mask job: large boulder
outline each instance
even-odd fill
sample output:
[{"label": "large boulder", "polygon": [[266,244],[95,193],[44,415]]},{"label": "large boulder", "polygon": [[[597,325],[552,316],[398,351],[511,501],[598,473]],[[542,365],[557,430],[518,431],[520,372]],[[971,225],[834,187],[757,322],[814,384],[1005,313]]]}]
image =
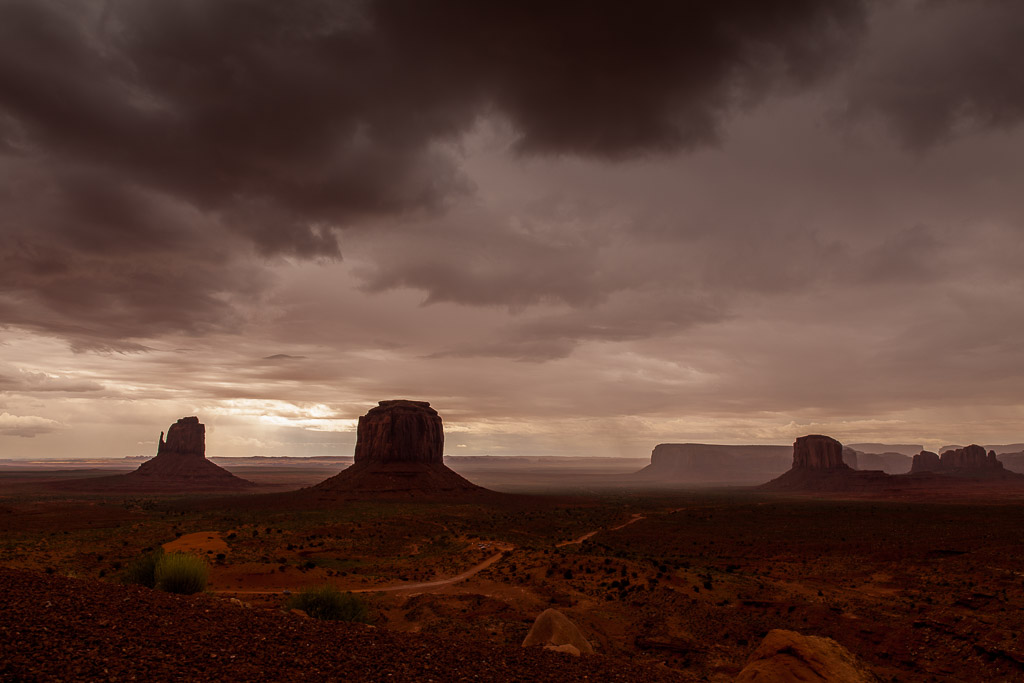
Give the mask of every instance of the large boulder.
[{"label": "large boulder", "polygon": [[537,618],[523,642],[522,647],[540,646],[577,655],[581,653],[593,654],[593,648],[576,625],[562,613],[557,610],[549,608],[542,612]]},{"label": "large boulder", "polygon": [[819,636],[805,636],[789,630],[771,630],[752,654],[736,679],[736,683],[802,683],[816,681],[835,683],[876,683],[880,680],[864,663],[833,639]]},{"label": "large boulder", "polygon": [[793,469],[833,470],[849,469],[843,460],[843,445],[835,439],[822,435],[808,435],[796,439],[793,448]]},{"label": "large boulder", "polygon": [[359,418],[354,459],[356,463],[367,461],[386,462],[412,462],[442,464],[444,439],[441,418],[428,402],[405,400],[379,401],[378,406]]}]

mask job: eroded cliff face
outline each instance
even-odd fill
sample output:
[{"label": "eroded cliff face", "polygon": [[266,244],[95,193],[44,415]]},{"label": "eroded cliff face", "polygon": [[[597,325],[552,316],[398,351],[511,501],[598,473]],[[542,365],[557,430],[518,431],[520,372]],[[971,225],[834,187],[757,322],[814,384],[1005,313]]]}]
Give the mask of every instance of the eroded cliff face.
[{"label": "eroded cliff face", "polygon": [[205,425],[200,423],[198,417],[193,416],[180,418],[177,422],[169,427],[166,440],[161,436],[158,448],[158,456],[171,454],[205,456]]},{"label": "eroded cliff face", "polygon": [[793,469],[832,470],[850,469],[843,461],[843,445],[835,439],[822,435],[809,435],[797,438],[793,447]]},{"label": "eroded cliff face", "polygon": [[444,442],[442,420],[428,402],[403,400],[380,401],[378,406],[359,418],[354,462],[412,462],[428,464],[443,464],[443,448]]},{"label": "eroded cliff face", "polygon": [[914,456],[910,473],[931,472],[935,472],[941,470],[941,462],[938,454],[927,450],[923,450]]},{"label": "eroded cliff face", "polygon": [[999,471],[1004,469],[1003,465],[998,459],[994,451],[986,452],[984,448],[975,444],[963,448],[945,451],[941,456],[940,460],[941,466],[939,471],[948,472],[976,472]]}]

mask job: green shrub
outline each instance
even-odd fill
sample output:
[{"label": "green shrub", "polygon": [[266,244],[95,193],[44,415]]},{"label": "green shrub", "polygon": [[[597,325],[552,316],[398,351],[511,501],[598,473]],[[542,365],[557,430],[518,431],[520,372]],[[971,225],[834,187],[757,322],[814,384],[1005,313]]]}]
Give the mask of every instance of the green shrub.
[{"label": "green shrub", "polygon": [[324,620],[331,620],[367,623],[369,616],[369,611],[363,599],[350,592],[343,592],[330,584],[317,587],[304,589],[289,600],[288,607],[292,609],[300,609],[313,618]]},{"label": "green shrub", "polygon": [[189,595],[203,591],[206,587],[207,581],[208,567],[203,559],[186,553],[174,553],[162,556],[155,567],[155,588],[172,593]]},{"label": "green shrub", "polygon": [[122,583],[139,585],[151,588],[155,587],[156,578],[155,577],[156,567],[160,559],[163,555],[163,550],[159,548],[156,550],[140,556],[129,564],[122,575]]}]

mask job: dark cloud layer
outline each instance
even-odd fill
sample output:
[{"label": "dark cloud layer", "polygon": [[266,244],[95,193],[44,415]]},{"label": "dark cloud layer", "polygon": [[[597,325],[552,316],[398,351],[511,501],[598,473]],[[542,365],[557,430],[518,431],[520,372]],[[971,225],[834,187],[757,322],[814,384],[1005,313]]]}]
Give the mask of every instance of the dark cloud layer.
[{"label": "dark cloud layer", "polygon": [[[449,145],[484,115],[508,120],[522,152],[615,158],[710,144],[720,136],[724,116],[781,88],[805,87],[833,69],[859,33],[864,19],[860,1],[802,1],[493,3],[446,0],[442,2],[149,2],[65,3],[54,0],[7,0],[0,7],[0,168],[7,194],[2,209],[0,305],[1,322],[66,336],[82,347],[124,348],[165,328],[193,333],[232,327],[229,298],[252,299],[252,274],[239,269],[248,252],[299,257],[338,257],[337,231],[369,219],[443,210],[451,199],[472,189]],[[453,274],[451,288],[475,289],[472,276]],[[441,300],[454,297],[440,290],[431,295]],[[392,284],[378,278],[373,288]]]},{"label": "dark cloud layer", "polygon": [[914,7],[898,4],[888,12],[882,12],[860,68],[854,73],[849,90],[851,113],[856,116],[874,112],[885,118],[908,146],[920,150],[974,130],[1013,128],[1024,119],[1024,74],[1019,67],[1024,61],[1024,6],[1011,0],[978,0],[972,3],[941,0]]},{"label": "dark cloud layer", "polygon": [[[599,224],[604,206],[575,211],[563,226],[549,209],[512,226],[508,218],[465,209],[477,188],[459,146],[481,120],[496,121],[510,130],[511,150],[520,160],[576,157],[600,164],[631,164],[704,149],[728,138],[730,122],[779,95],[801,94],[826,85],[839,93],[852,120],[880,116],[909,145],[919,150],[975,129],[1013,128],[1024,115],[1020,64],[1024,9],[1008,0],[871,3],[866,0],[692,0],[685,2],[481,2],[476,0],[128,1],[69,3],[56,0],[6,0],[0,4],[0,323],[69,339],[76,349],[137,349],[168,331],[196,336],[239,331],[266,306],[271,267],[285,260],[338,259],[346,242],[359,248],[361,285],[371,294],[406,288],[423,292],[425,302],[508,309],[557,308],[510,324],[504,338],[433,350],[440,354],[548,359],[566,356],[582,340],[634,340],[729,318],[725,297],[738,292],[785,295],[824,282],[863,286],[940,277],[930,256],[942,250],[928,227],[900,224],[859,251],[813,225],[774,223],[723,194],[720,203],[730,220],[679,215],[665,237],[637,214],[610,228]],[[807,261],[837,262],[834,269],[807,270]]]}]

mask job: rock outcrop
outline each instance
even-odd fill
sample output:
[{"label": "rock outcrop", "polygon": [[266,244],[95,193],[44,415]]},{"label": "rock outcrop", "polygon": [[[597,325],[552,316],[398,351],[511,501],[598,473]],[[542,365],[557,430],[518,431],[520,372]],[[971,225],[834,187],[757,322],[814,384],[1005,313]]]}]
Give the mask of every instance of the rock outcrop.
[{"label": "rock outcrop", "polygon": [[382,402],[359,419],[354,464],[311,489],[316,495],[331,498],[340,498],[445,496],[485,492],[447,467],[443,462],[443,429],[441,417],[426,401],[391,400]]},{"label": "rock outcrop", "polygon": [[162,431],[161,433],[158,448],[157,456],[173,454],[178,455],[189,455],[205,457],[205,425],[200,423],[197,416],[181,418],[168,429],[166,442]]},{"label": "rock outcrop", "polygon": [[833,639],[819,636],[805,636],[793,631],[775,629],[770,631],[752,654],[736,679],[736,683],[763,683],[789,681],[828,681],[832,683],[875,683],[880,680],[864,663]]},{"label": "rock outcrop", "polygon": [[927,450],[923,450],[914,456],[911,468],[911,474],[926,472],[935,472],[941,470],[941,462],[938,454]]},{"label": "rock outcrop", "polygon": [[540,646],[557,651],[569,653],[578,656],[582,653],[593,654],[593,648],[573,621],[557,610],[549,608],[542,612],[537,618],[523,642],[522,647]]},{"label": "rock outcrop", "polygon": [[444,438],[441,418],[428,402],[403,400],[382,401],[365,415],[359,418],[354,459],[355,463],[375,461],[380,462],[412,462],[430,464],[442,464]]},{"label": "rock outcrop", "polygon": [[787,469],[791,447],[767,445],[729,445],[686,443],[679,444],[667,443],[657,445],[651,455],[651,464],[633,475],[636,480],[662,484],[667,483],[755,483],[780,474]]},{"label": "rock outcrop", "polygon": [[840,442],[830,437],[822,435],[807,435],[797,439],[793,447],[793,469],[838,470],[851,469],[843,462],[843,447]]},{"label": "rock outcrop", "polygon": [[975,444],[966,447],[943,452],[940,458],[941,467],[939,471],[946,472],[953,472],[965,474],[975,473],[1002,472],[1004,468],[993,450],[986,453],[984,448]]},{"label": "rock outcrop", "polygon": [[196,416],[182,418],[168,428],[166,442],[161,432],[156,457],[143,463],[134,471],[126,474],[78,480],[59,486],[65,489],[109,491],[171,493],[183,493],[239,490],[255,486],[250,482],[238,477],[207,459],[205,455],[205,427]]},{"label": "rock outcrop", "polygon": [[763,490],[802,492],[835,491],[847,491],[871,488],[884,482],[889,476],[881,472],[869,471],[855,471],[843,461],[843,445],[838,441],[825,435],[808,435],[797,438],[793,445],[793,460],[791,469],[780,476],[761,486]]},{"label": "rock outcrop", "polygon": [[[793,465],[789,471],[759,487],[764,490],[787,492],[830,492],[901,495],[912,489],[917,496],[929,489],[935,492],[948,491],[966,491],[972,487],[1011,486],[1018,487],[1024,485],[1024,475],[1006,470],[994,452],[985,453],[983,448],[975,445],[946,452],[940,457],[933,453],[921,450],[912,461],[912,472],[891,474],[878,470],[853,470],[843,460],[844,448],[837,440],[821,435],[809,435],[797,439],[793,447]],[[859,460],[863,460],[865,454],[858,453]],[[893,454],[903,458],[902,454]]]}]

